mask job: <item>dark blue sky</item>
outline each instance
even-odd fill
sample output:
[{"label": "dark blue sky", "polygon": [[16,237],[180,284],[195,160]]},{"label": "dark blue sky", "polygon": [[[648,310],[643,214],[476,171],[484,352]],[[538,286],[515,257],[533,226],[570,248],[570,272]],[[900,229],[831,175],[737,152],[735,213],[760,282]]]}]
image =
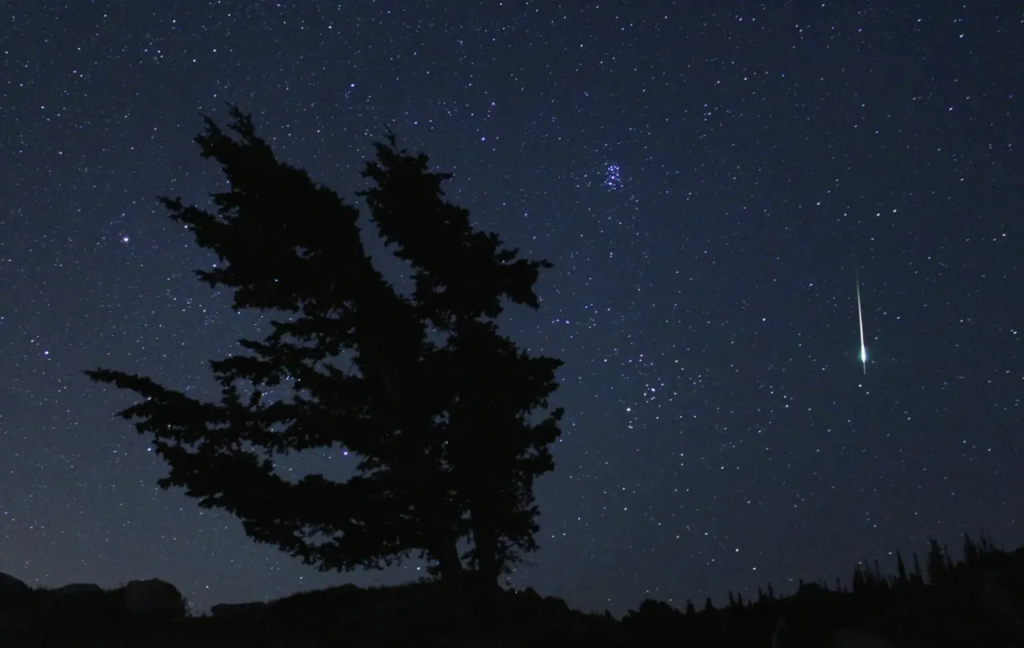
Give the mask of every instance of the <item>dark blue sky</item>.
[{"label": "dark blue sky", "polygon": [[[508,311],[503,330],[534,351],[565,359],[556,403],[568,410],[555,473],[541,480],[542,550],[512,580],[586,609],[626,610],[648,597],[679,603],[803,579],[848,577],[856,560],[924,550],[929,533],[956,549],[959,533],[984,527],[1006,546],[1024,545],[1021,424],[1024,412],[1024,218],[1024,8],[1019,2],[779,2],[353,0],[57,2],[12,0],[0,14],[0,569],[34,584],[116,583],[155,575],[175,583],[196,606],[269,597],[342,582],[393,583],[417,577],[417,564],[383,573],[323,575],[245,537],[237,520],[155,487],[165,470],[129,424],[111,416],[134,399],[90,382],[80,371],[100,365],[154,376],[171,387],[209,393],[208,359],[230,354],[255,323],[190,273],[214,261],[164,215],[154,197],[165,193],[201,203],[224,182],[192,141],[203,113],[226,120],[225,100],[240,104],[281,157],[349,196],[366,185],[357,171],[389,124],[405,146],[431,154],[436,169],[454,172],[449,197],[472,211],[475,224],[557,265],[540,279],[541,312]],[[290,471],[334,470],[352,459],[336,455],[289,461]],[[855,277],[860,272],[868,364],[861,368]]]}]

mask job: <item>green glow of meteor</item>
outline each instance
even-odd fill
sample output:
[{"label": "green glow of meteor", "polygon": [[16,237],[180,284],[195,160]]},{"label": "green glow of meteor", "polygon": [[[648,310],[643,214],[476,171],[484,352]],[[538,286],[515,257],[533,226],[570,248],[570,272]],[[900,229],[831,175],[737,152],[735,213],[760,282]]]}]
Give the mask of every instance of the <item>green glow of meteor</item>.
[{"label": "green glow of meteor", "polygon": [[860,357],[865,375],[866,375],[866,368],[867,356],[865,342],[864,327],[859,280],[859,276],[855,275],[858,316],[861,348],[860,353]]}]

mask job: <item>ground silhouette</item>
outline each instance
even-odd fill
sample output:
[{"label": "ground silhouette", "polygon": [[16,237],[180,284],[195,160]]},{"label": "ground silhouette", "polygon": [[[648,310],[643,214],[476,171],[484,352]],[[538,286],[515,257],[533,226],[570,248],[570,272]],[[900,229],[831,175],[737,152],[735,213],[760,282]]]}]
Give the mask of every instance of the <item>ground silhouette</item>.
[{"label": "ground silhouette", "polygon": [[801,582],[796,593],[778,597],[769,585],[750,600],[730,594],[728,603],[717,607],[708,600],[699,612],[691,601],[681,609],[648,598],[622,618],[573,610],[562,600],[534,592],[504,589],[473,597],[434,578],[396,587],[364,589],[350,585],[297,594],[267,603],[215,606],[216,614],[136,613],[126,608],[121,590],[101,592],[78,586],[76,595],[53,590],[10,587],[10,577],[0,576],[0,644],[28,648],[75,646],[182,648],[266,647],[347,648],[438,647],[559,648],[772,646],[776,648],[925,648],[1024,647],[1024,547],[1010,553],[994,546],[985,535],[977,543],[965,535],[963,558],[955,563],[935,541],[927,570],[899,568],[896,575],[881,575],[876,566],[858,565],[848,586]]}]

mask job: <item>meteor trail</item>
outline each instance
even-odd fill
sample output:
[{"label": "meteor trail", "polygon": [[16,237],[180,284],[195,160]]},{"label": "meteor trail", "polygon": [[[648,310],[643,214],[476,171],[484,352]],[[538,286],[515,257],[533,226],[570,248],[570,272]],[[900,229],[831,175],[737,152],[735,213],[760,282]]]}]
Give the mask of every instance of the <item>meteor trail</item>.
[{"label": "meteor trail", "polygon": [[864,327],[861,300],[859,281],[859,276],[855,273],[856,286],[857,304],[859,325],[861,349],[860,354],[860,358],[862,362],[864,373],[866,376],[866,363],[867,359],[866,348],[864,338]]}]

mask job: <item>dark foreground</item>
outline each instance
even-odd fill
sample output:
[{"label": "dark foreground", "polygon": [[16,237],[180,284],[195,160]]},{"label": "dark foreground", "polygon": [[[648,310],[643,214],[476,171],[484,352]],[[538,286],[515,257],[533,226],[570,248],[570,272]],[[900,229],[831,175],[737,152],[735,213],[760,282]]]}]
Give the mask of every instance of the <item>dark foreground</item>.
[{"label": "dark foreground", "polygon": [[748,602],[736,596],[724,609],[689,605],[682,611],[649,599],[619,621],[606,614],[589,614],[572,610],[560,599],[542,597],[533,591],[498,591],[490,598],[460,596],[427,582],[390,588],[364,589],[348,586],[300,594],[266,604],[218,606],[214,615],[142,614],[126,610],[117,591],[85,592],[75,596],[57,596],[53,591],[35,590],[0,605],[0,646],[33,647],[258,648],[361,648],[422,647],[567,648],[704,646],[804,648],[835,647],[1024,647],[1024,549],[1006,552],[967,542],[964,560],[955,565],[940,556],[930,556],[927,578],[918,568],[883,578],[876,569],[858,567],[851,588],[828,588],[822,584],[803,584],[795,595],[777,598],[770,589]]}]

